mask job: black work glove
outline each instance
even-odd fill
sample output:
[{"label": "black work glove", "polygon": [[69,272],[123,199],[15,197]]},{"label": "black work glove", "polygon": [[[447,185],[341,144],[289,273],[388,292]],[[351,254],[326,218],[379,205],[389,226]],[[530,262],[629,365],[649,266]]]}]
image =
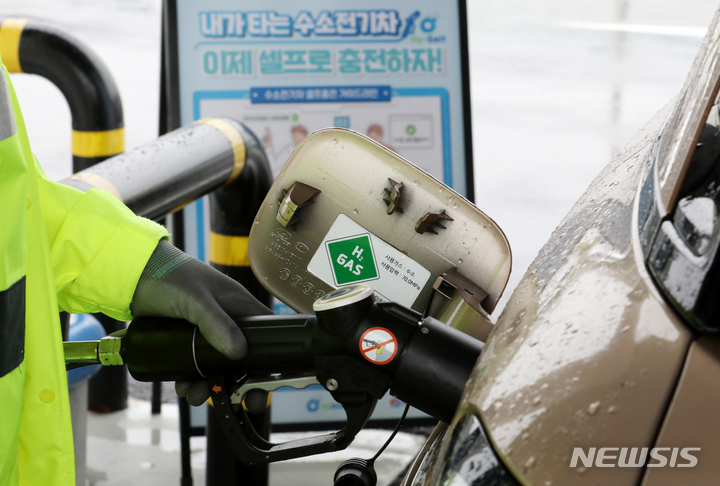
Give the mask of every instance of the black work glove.
[{"label": "black work glove", "polygon": [[[133,317],[148,316],[160,316],[184,319],[198,326],[200,331],[210,344],[231,359],[242,359],[247,352],[247,341],[234,320],[247,316],[272,314],[269,310],[237,282],[206,264],[186,254],[162,239],[149,260],[138,282],[130,309]],[[176,392],[181,396],[185,396],[191,405],[201,405],[211,396],[208,383],[204,382],[176,382]],[[249,410],[257,409],[255,402],[262,402],[262,397],[249,397],[246,403]]]}]

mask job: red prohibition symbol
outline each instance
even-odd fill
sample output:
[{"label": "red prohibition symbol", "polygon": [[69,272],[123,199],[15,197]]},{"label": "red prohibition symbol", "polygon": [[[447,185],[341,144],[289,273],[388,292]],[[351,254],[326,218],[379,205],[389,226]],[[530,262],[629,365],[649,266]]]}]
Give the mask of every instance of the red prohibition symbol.
[{"label": "red prohibition symbol", "polygon": [[360,339],[359,346],[360,351],[365,358],[373,364],[382,365],[386,364],[392,361],[396,355],[398,346],[396,337],[387,329],[379,327],[375,327],[369,329],[363,333]]}]

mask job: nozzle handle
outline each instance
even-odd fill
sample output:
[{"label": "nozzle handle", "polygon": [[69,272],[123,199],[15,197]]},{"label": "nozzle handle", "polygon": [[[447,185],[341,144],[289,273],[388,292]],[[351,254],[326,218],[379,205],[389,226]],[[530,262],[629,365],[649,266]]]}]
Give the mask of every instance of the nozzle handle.
[{"label": "nozzle handle", "polygon": [[341,347],[341,343],[323,336],[314,315],[281,315],[277,316],[256,316],[243,318],[237,322],[248,342],[248,354],[241,360],[232,360],[213,348],[195,325],[180,319],[149,317],[136,318],[129,326],[123,342],[122,356],[133,378],[139,381],[191,381],[229,374],[252,373],[257,374],[313,370],[313,359],[318,351]]}]

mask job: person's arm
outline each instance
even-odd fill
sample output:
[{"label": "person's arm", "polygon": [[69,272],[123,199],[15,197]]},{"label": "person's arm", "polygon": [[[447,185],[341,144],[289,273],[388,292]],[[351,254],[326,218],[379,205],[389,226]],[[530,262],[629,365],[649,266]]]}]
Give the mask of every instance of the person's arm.
[{"label": "person's arm", "polygon": [[[59,305],[62,310],[73,313],[101,312],[121,321],[145,315],[172,317],[186,320],[198,326],[205,338],[217,349],[233,359],[241,359],[247,352],[246,340],[234,321],[242,316],[270,314],[270,310],[254,298],[242,285],[206,264],[191,257],[164,240],[168,235],[165,228],[149,220],[136,216],[109,192],[93,189],[84,194],[77,189],[50,181],[36,164],[39,186]],[[179,395],[186,396],[191,404],[198,405],[206,401],[209,395],[207,382],[195,383],[179,383],[176,387]],[[263,394],[256,401],[261,404],[253,408],[262,409],[266,398]]]},{"label": "person's arm", "polygon": [[126,321],[131,319],[130,305],[141,273],[160,240],[169,236],[164,227],[147,219],[136,216],[123,204],[107,191],[92,189],[86,193],[71,187],[49,180],[35,161],[35,168],[50,251],[53,275],[60,309],[70,313],[101,312],[116,319]]}]

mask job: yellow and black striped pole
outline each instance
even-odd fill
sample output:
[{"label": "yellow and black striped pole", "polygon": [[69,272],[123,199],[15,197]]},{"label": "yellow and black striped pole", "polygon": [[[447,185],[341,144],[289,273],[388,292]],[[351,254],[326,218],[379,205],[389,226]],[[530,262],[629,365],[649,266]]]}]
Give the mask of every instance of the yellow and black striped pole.
[{"label": "yellow and black striped pole", "polygon": [[124,151],[123,111],[118,89],[109,71],[100,58],[79,40],[54,27],[26,19],[6,18],[0,21],[0,54],[7,69],[12,73],[25,73],[39,75],[51,81],[63,94],[70,108],[72,120],[72,138],[73,172],[77,172]]}]

